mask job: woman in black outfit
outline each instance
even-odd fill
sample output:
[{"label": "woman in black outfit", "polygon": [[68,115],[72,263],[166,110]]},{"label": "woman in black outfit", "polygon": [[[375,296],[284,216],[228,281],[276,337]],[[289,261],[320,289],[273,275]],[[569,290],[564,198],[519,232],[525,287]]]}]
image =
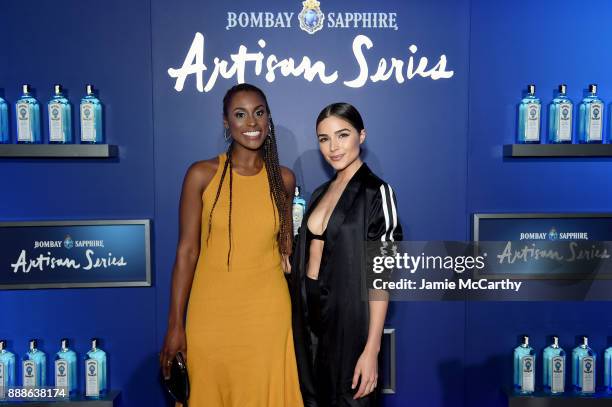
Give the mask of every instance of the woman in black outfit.
[{"label": "woman in black outfit", "polygon": [[360,158],[360,147],[367,136],[359,113],[351,104],[335,103],[326,107],[317,117],[316,128],[320,150],[324,158],[336,171],[335,178],[315,189],[300,229],[293,256],[293,269],[290,278],[292,298],[294,333],[301,388],[305,406],[320,407],[377,406],[378,356],[388,302],[386,295],[367,299],[365,278],[366,256],[365,249],[367,241],[387,242],[402,240],[402,231],[399,223],[394,193],[390,186],[375,175]]}]

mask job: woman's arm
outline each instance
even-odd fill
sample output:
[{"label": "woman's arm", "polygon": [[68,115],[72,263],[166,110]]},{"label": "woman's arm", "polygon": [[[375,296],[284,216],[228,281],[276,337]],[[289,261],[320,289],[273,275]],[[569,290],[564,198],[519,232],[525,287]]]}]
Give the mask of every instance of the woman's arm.
[{"label": "woman's arm", "polygon": [[169,377],[169,364],[178,351],[186,355],[186,342],[184,321],[186,308],[200,251],[201,216],[202,210],[202,193],[214,174],[214,166],[212,160],[193,164],[187,171],[182,188],[179,213],[179,240],[172,275],[171,293],[167,333],[160,356],[160,363],[165,377]]},{"label": "woman's arm", "polygon": [[[368,338],[363,352],[356,365],[353,380],[353,388],[355,388],[361,375],[360,387],[354,396],[355,399],[365,396],[373,391],[377,387],[378,371],[378,358],[388,305],[388,292],[377,289],[374,293],[370,292]],[[389,185],[383,183],[370,206],[370,211],[368,217],[368,225],[367,240],[371,241],[386,242],[400,241],[403,237],[402,229],[397,216],[397,205],[393,190]]]}]

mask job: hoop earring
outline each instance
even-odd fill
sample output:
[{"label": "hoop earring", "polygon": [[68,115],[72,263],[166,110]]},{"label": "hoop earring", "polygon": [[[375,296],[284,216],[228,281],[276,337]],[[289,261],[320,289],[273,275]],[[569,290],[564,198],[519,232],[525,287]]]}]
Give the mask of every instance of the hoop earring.
[{"label": "hoop earring", "polygon": [[225,142],[229,142],[231,138],[231,134],[228,130],[228,128],[224,128],[224,138]]}]

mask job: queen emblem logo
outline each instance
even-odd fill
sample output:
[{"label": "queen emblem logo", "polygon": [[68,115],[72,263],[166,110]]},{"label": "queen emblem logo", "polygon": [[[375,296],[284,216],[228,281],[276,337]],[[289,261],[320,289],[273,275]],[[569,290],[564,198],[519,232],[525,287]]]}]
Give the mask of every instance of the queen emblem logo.
[{"label": "queen emblem logo", "polygon": [[300,23],[300,28],[310,34],[313,34],[322,28],[325,17],[320,8],[320,2],[316,0],[307,0],[302,2],[303,7],[301,11],[298,16],[298,19]]}]

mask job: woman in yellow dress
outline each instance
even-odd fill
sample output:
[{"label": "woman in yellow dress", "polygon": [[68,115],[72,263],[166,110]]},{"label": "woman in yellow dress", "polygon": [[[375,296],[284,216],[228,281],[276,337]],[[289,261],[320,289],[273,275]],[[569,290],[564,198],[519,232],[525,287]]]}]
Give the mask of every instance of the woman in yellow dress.
[{"label": "woman in yellow dress", "polygon": [[189,407],[302,407],[292,334],[290,299],[283,271],[289,272],[288,257],[291,247],[291,198],[296,179],[290,170],[279,165],[273,124],[265,94],[255,86],[242,84],[229,89],[223,100],[223,113],[226,138],[230,143],[227,152],[215,158],[194,163],[186,173],[181,193],[179,242],[173,272],[168,328],[160,358],[164,375],[168,374],[170,362],[177,352],[182,352],[186,358],[191,387]]}]

